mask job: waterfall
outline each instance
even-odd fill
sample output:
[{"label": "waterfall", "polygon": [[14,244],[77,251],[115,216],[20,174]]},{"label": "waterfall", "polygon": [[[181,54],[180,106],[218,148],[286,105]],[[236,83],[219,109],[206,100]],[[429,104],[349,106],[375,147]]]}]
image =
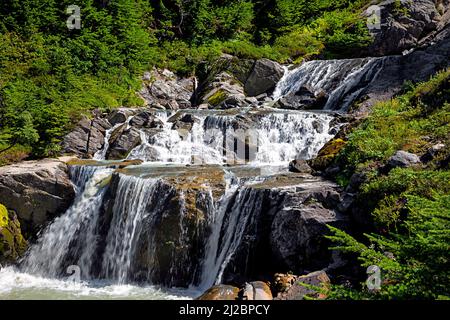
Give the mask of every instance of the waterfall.
[{"label": "waterfall", "polygon": [[[79,266],[84,277],[89,275],[92,264],[92,254],[95,250],[98,240],[94,235],[93,229],[99,217],[99,211],[102,204],[106,189],[102,183],[111,176],[112,169],[99,168],[84,166],[75,166],[70,169],[72,178],[76,187],[77,195],[73,205],[68,209],[66,213],[57,218],[41,233],[38,241],[27,254],[23,262],[22,266],[25,271],[36,274],[53,277],[58,277],[64,274],[68,265],[75,264]],[[79,251],[85,252],[80,256]]]},{"label": "waterfall", "polygon": [[261,118],[257,128],[258,148],[255,161],[261,164],[267,163],[276,164],[286,163],[294,159],[311,159],[327,141],[331,140],[333,136],[330,132],[330,123],[333,118],[329,115],[316,113],[304,112],[298,113],[273,113]]},{"label": "waterfall", "polygon": [[286,71],[283,77],[277,85],[272,98],[277,101],[283,97],[296,92],[303,86],[307,85],[314,90],[317,95],[322,90],[330,95],[324,110],[339,110],[346,111],[351,105],[360,95],[365,88],[377,75],[382,68],[380,67],[385,58],[365,58],[363,59],[322,60],[309,61],[294,69]]},{"label": "waterfall", "polygon": [[[135,177],[121,175],[116,196],[114,200],[113,213],[111,224],[106,240],[107,245],[103,259],[102,268],[105,278],[116,279],[120,283],[126,283],[129,279],[129,275],[132,265],[132,260],[136,252],[137,248],[136,244],[143,225],[142,221],[148,217],[151,225],[154,225],[155,212],[147,212],[147,205],[158,196],[158,179],[142,179]],[[154,241],[150,241],[151,245],[149,250],[154,250]]]},{"label": "waterfall", "polygon": [[235,184],[228,187],[226,192],[219,206],[219,209],[214,217],[213,226],[213,230],[209,238],[203,266],[202,279],[200,283],[201,288],[206,289],[212,285],[221,283],[225,270],[242,242],[248,226],[253,223],[257,215],[262,209],[262,194],[257,190],[244,185]]},{"label": "waterfall", "polygon": [[268,113],[259,114],[248,111],[242,113],[240,119],[229,115],[193,113],[196,120],[189,132],[182,134],[173,128],[173,124],[165,118],[161,118],[164,125],[162,130],[158,133],[150,136],[146,130],[141,130],[141,139],[142,143],[130,152],[128,159],[139,159],[156,162],[188,164],[238,164],[243,161],[258,164],[268,163],[277,164],[286,163],[295,158],[310,159],[328,141],[332,138],[330,123],[333,117],[327,113],[294,112],[288,113],[275,111]]}]

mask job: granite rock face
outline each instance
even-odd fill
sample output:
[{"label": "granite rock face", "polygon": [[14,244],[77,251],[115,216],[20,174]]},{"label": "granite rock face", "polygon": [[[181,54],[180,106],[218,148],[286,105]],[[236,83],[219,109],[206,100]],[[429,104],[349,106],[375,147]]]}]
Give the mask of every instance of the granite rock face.
[{"label": "granite rock face", "polygon": [[14,211],[17,215],[25,234],[34,234],[49,221],[59,214],[64,213],[73,202],[75,195],[74,187],[70,180],[67,166],[64,162],[54,159],[45,159],[38,161],[27,161],[16,164],[0,167],[0,203],[2,203],[9,209]]}]

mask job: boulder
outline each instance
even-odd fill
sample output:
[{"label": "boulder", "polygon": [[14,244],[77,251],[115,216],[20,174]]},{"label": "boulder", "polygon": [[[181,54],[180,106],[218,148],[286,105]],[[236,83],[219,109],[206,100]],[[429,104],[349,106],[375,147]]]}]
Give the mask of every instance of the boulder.
[{"label": "boulder", "polygon": [[142,143],[141,139],[140,132],[137,128],[131,127],[126,129],[125,126],[120,129],[118,133],[111,136],[109,148],[106,155],[106,159],[111,160],[120,160],[126,158],[131,151],[136,147]]},{"label": "boulder", "polygon": [[287,292],[297,280],[298,276],[291,274],[275,273],[273,281],[274,289],[277,294]]},{"label": "boulder", "polygon": [[14,262],[25,253],[28,244],[21,232],[20,222],[19,221],[16,214],[12,211],[8,211],[6,207],[2,204],[0,204],[0,265],[7,263],[12,263]]},{"label": "boulder", "polygon": [[63,154],[73,154],[79,157],[86,158],[90,158],[103,147],[105,138],[106,131],[112,127],[108,120],[100,118],[89,119],[86,117],[79,121],[74,130],[65,136],[61,144]]},{"label": "boulder", "polygon": [[390,168],[394,168],[398,167],[405,168],[413,166],[422,162],[421,161],[420,159],[417,155],[401,150],[402,151],[397,151],[393,156],[388,159],[388,165]]},{"label": "boulder", "polygon": [[245,91],[248,96],[254,97],[260,95],[264,93],[271,94],[275,88],[277,84],[284,74],[284,70],[282,66],[275,62],[267,59],[261,59],[256,61],[250,74],[245,83]]},{"label": "boulder", "polygon": [[[330,285],[330,280],[327,274],[323,271],[317,271],[306,275],[298,277],[290,288],[285,292],[280,292],[274,300],[302,300],[306,297],[314,298],[318,299],[322,299],[326,298],[326,292]],[[317,287],[316,291],[309,286]]]},{"label": "boulder", "polygon": [[136,111],[132,109],[122,108],[118,108],[120,109],[115,110],[108,115],[107,119],[110,124],[114,126],[121,123],[125,123],[127,121],[128,117],[132,116]]},{"label": "boulder", "polygon": [[192,106],[191,102],[191,98],[195,89],[197,81],[195,77],[187,78],[179,78],[173,73],[166,69],[162,70],[155,69],[150,72],[146,73],[143,78],[144,82],[143,86],[139,93],[147,106],[174,110],[190,108]]},{"label": "boulder", "polygon": [[295,110],[302,110],[321,109],[325,106],[328,99],[328,94],[323,90],[321,90],[316,94],[314,90],[308,85],[305,85],[300,87],[297,91],[286,96],[277,101],[276,106],[277,108]]},{"label": "boulder", "polygon": [[58,215],[64,213],[73,202],[75,195],[74,187],[70,180],[67,165],[59,160],[53,159],[45,159],[38,161],[28,161],[2,167],[0,167],[0,203],[3,203],[9,210],[13,210],[17,215],[25,235],[33,235],[49,221]]},{"label": "boulder", "polygon": [[269,286],[267,283],[260,281],[254,281],[249,283],[245,283],[245,284],[241,290],[240,295],[241,296],[243,300],[273,300],[273,297]]},{"label": "boulder", "polygon": [[217,75],[208,83],[204,89],[198,104],[208,104],[211,108],[226,109],[237,107],[248,106],[248,105],[242,84],[233,76],[226,72],[222,72]]},{"label": "boulder", "polygon": [[326,169],[333,161],[337,155],[343,148],[347,144],[342,138],[337,138],[332,140],[325,144],[319,152],[316,158],[307,161],[311,168],[317,171],[322,171]]},{"label": "boulder", "polygon": [[[339,189],[336,185],[308,175],[280,173],[270,177],[265,181],[248,187],[239,193],[239,198],[230,200],[232,204],[223,217],[226,221],[237,216],[244,221],[239,227],[239,233],[242,240],[236,248],[228,263],[224,269],[222,281],[226,283],[240,283],[266,275],[270,275],[280,271],[284,272],[291,271],[297,274],[303,273],[307,270],[314,270],[327,268],[332,260],[332,253],[329,249],[330,242],[324,236],[329,234],[328,224],[345,229],[348,225],[348,217],[336,210],[340,200]],[[245,202],[237,201],[245,198]]]},{"label": "boulder", "polygon": [[238,300],[239,288],[228,285],[220,284],[222,285],[217,285],[212,287],[209,289],[199,297],[195,300]]},{"label": "boulder", "polygon": [[423,162],[429,162],[437,158],[440,154],[444,154],[446,149],[446,145],[442,143],[439,143],[434,145],[430,148],[427,151],[420,159]]},{"label": "boulder", "polygon": [[311,173],[312,171],[311,167],[308,164],[306,160],[297,159],[295,160],[294,160],[289,163],[289,171],[293,172],[302,173]]},{"label": "boulder", "polygon": [[306,200],[303,204],[293,208],[286,208],[277,213],[272,224],[271,239],[271,247],[273,254],[277,257],[278,261],[282,261],[286,269],[299,271],[299,268],[308,269],[327,265],[330,259],[329,243],[324,237],[328,232],[327,224],[332,224],[342,219],[334,210],[325,208],[315,197],[310,200]]},{"label": "boulder", "polygon": [[154,128],[160,129],[164,126],[163,125],[162,121],[156,118],[153,114],[148,111],[144,111],[135,115],[130,121],[130,126],[132,126],[138,128],[149,128],[156,129]]}]

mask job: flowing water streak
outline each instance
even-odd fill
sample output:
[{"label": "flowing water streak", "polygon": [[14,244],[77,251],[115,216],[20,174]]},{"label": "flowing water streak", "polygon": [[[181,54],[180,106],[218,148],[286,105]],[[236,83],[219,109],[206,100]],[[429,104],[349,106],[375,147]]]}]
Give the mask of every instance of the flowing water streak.
[{"label": "flowing water streak", "polygon": [[136,244],[142,228],[142,222],[146,217],[155,212],[148,212],[147,205],[158,196],[158,179],[142,179],[138,177],[123,175],[121,173],[116,196],[114,200],[113,213],[111,224],[106,240],[107,245],[104,253],[102,269],[106,278],[116,280],[120,283],[126,283],[129,279],[134,255],[137,249]]},{"label": "flowing water streak", "polygon": [[221,207],[214,225],[213,233],[209,239],[210,243],[207,250],[203,267],[203,274],[200,287],[205,289],[215,284],[220,284],[225,270],[242,241],[247,226],[252,223],[256,213],[261,211],[262,200],[260,198],[260,194],[257,190],[243,186],[237,186],[229,189],[222,202]]},{"label": "flowing water streak", "polygon": [[205,255],[202,264],[202,269],[201,280],[199,286],[200,288],[205,289],[209,288],[213,284],[214,284],[218,274],[220,266],[222,263],[218,260],[222,259],[218,254],[220,242],[220,237],[224,218],[230,201],[237,191],[239,187],[240,183],[231,172],[227,171],[225,175],[226,186],[224,195],[221,198],[215,209],[208,218],[208,223],[211,227],[211,233],[206,244]]},{"label": "flowing water streak", "polygon": [[276,101],[287,95],[295,93],[303,86],[309,86],[318,94],[322,89],[329,94],[329,98],[324,110],[341,110],[346,111],[351,104],[359,95],[368,83],[375,78],[377,73],[380,69],[379,64],[383,62],[383,58],[365,58],[363,59],[321,60],[316,60],[303,63],[300,67],[287,71],[276,87],[273,94],[273,99]]},{"label": "flowing water streak", "polygon": [[[73,250],[83,247],[85,251],[92,252],[95,250],[96,242],[95,238],[90,237],[92,230],[88,227],[94,225],[99,215],[99,210],[102,204],[106,188],[102,186],[102,182],[111,175],[112,169],[98,168],[86,166],[75,166],[70,168],[72,177],[77,190],[77,195],[73,205],[64,214],[57,218],[42,232],[37,243],[33,245],[25,258],[23,262],[22,269],[29,273],[52,277],[56,278],[66,273],[66,270],[62,269],[67,263],[67,256],[74,254]],[[81,269],[83,275],[87,275],[92,261],[84,259],[76,263]],[[81,245],[74,247],[72,246],[74,241]]]}]

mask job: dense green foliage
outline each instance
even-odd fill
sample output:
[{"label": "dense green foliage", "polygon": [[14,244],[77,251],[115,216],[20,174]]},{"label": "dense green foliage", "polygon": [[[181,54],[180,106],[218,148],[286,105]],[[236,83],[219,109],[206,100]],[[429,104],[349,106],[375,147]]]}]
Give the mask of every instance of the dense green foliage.
[{"label": "dense green foliage", "polygon": [[[449,162],[450,152],[448,147],[450,143],[450,70],[439,74],[430,81],[419,85],[397,99],[378,105],[368,119],[353,132],[337,161],[344,169],[347,176],[356,172],[365,174],[366,180],[360,188],[357,201],[374,219],[377,232],[366,236],[361,242],[361,235],[351,236],[332,227],[333,234],[330,238],[337,244],[340,250],[358,255],[362,266],[376,265],[380,267],[383,282],[380,290],[370,292],[363,286],[361,290],[351,290],[341,287],[336,287],[330,298],[408,299],[433,299],[448,298],[450,294],[450,178]],[[408,168],[385,169],[386,160],[397,150],[404,150],[416,153],[421,156],[426,154],[430,147],[440,142],[446,146],[423,164]]]},{"label": "dense green foliage", "polygon": [[[298,60],[316,55],[336,56],[364,46],[369,40],[364,20],[360,16],[361,8],[369,1],[293,0],[79,0],[3,0],[0,4],[0,107],[0,164],[24,158],[31,150],[33,156],[48,156],[57,153],[60,138],[82,114],[96,108],[104,109],[142,104],[135,94],[139,86],[139,74],[153,66],[166,67],[181,73],[192,73],[200,62],[212,60],[223,52],[249,58],[266,57],[281,61]],[[81,30],[69,30],[65,24],[70,14],[66,10],[71,3],[81,7]]]}]

